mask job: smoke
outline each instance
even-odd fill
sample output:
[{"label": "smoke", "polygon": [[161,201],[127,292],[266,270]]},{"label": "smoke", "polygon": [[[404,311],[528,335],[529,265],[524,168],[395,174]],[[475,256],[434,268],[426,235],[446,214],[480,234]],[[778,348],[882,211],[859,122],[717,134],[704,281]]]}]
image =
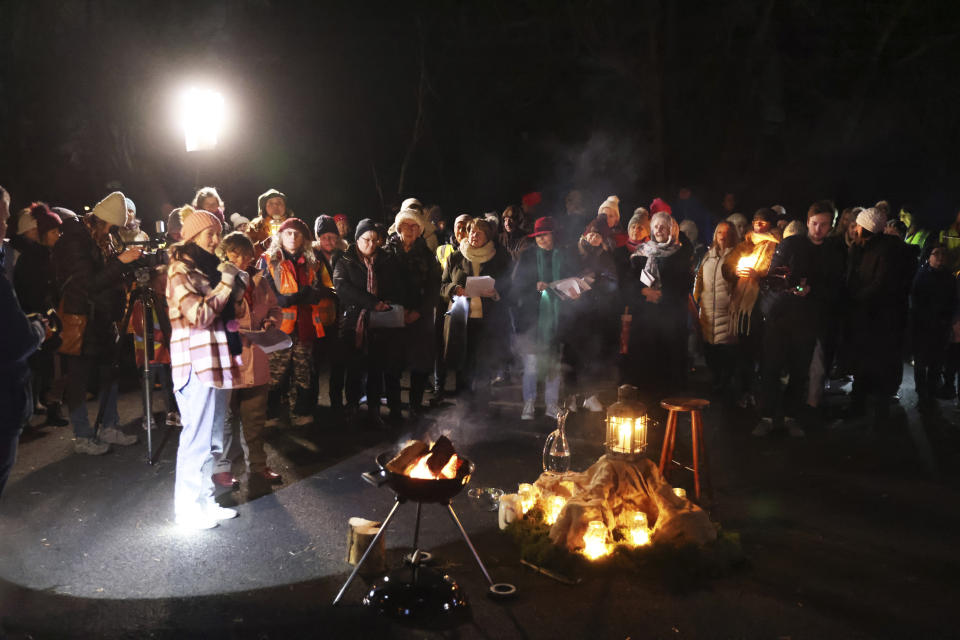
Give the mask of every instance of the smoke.
[{"label": "smoke", "polygon": [[459,450],[463,450],[476,443],[486,442],[490,440],[490,432],[495,426],[497,420],[488,416],[484,408],[471,407],[464,396],[457,404],[431,411],[428,418],[422,421],[409,430],[400,435],[397,442],[398,447],[413,439],[417,439],[427,442],[435,441],[439,436],[444,435],[450,439]]},{"label": "smoke", "polygon": [[583,191],[587,211],[593,211],[608,195],[617,194],[624,201],[632,201],[629,211],[640,204],[636,201],[647,170],[646,156],[639,141],[631,135],[620,132],[593,131],[584,143],[575,145],[564,144],[556,140],[546,144],[550,157],[558,158],[554,173],[555,193],[562,194],[574,188]]}]

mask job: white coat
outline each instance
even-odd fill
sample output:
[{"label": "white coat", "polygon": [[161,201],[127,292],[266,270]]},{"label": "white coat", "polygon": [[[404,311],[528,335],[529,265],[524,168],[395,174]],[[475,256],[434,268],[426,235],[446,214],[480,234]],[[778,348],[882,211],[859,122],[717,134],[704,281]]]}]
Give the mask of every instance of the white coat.
[{"label": "white coat", "polygon": [[720,250],[712,245],[703,258],[697,273],[694,291],[694,299],[699,305],[699,316],[702,338],[706,344],[732,344],[736,342],[736,333],[732,324],[730,314],[730,305],[733,285],[723,278],[722,264],[733,248]]}]

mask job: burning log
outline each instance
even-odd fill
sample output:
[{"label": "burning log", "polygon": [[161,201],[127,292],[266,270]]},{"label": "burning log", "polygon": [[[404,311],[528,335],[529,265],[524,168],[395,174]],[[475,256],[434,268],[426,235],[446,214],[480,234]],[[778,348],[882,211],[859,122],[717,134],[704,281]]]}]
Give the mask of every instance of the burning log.
[{"label": "burning log", "polygon": [[445,436],[441,435],[435,442],[430,450],[430,455],[426,461],[427,466],[434,476],[438,476],[444,468],[450,461],[451,458],[456,455],[456,451],[451,441]]},{"label": "burning log", "polygon": [[429,445],[422,441],[418,440],[413,440],[408,443],[394,458],[387,463],[386,468],[393,473],[401,474],[405,474],[409,468],[430,451]]},{"label": "burning log", "polygon": [[[347,550],[346,561],[352,565],[356,565],[375,537],[380,530],[381,523],[358,517],[351,517],[348,522]],[[384,571],[386,566],[385,545],[385,535],[378,540],[377,545],[372,551],[365,564],[365,568],[372,572],[379,572]]]}]

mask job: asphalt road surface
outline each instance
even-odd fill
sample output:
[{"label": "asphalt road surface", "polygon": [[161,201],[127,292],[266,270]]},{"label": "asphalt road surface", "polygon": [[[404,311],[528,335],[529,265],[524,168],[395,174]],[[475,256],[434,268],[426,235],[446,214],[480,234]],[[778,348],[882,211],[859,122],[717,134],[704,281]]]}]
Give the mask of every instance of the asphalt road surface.
[{"label": "asphalt road surface", "polygon": [[[178,429],[160,427],[154,432],[154,465],[147,464],[139,393],[130,391],[120,397],[124,431],[141,435],[141,442],[98,458],[73,454],[71,428],[35,427],[24,432],[18,461],[0,505],[0,623],[8,638],[943,638],[958,636],[960,588],[958,469],[960,465],[960,420],[952,402],[943,401],[939,411],[921,414],[912,409],[916,397],[906,385],[886,424],[841,424],[809,430],[806,438],[791,438],[781,431],[761,439],[750,436],[756,414],[716,401],[704,416],[713,495],[703,504],[724,529],[739,532],[748,563],[731,575],[683,589],[661,579],[615,569],[586,573],[580,585],[564,585],[520,566],[517,547],[497,529],[496,513],[479,511],[462,492],[452,503],[494,579],[516,584],[517,597],[502,602],[486,597],[486,582],[449,516],[437,505],[424,505],[421,545],[460,585],[471,603],[467,619],[438,618],[417,626],[394,622],[359,604],[371,575],[356,580],[339,607],[330,603],[351,570],[345,559],[347,521],[352,515],[382,520],[395,502],[391,490],[365,484],[360,475],[373,467],[375,456],[414,435],[448,433],[460,451],[478,465],[470,487],[496,486],[509,491],[538,476],[544,436],[553,428],[548,419],[521,422],[518,387],[498,388],[492,406],[472,411],[456,399],[430,411],[422,422],[384,432],[346,426],[322,406],[314,426],[281,426],[268,433],[269,464],[284,476],[284,484],[266,495],[249,494],[247,485],[219,497],[223,504],[236,505],[241,515],[210,531],[184,533],[173,524],[173,481]],[[602,453],[602,415],[577,412],[568,428],[575,470],[585,468]],[[390,564],[399,565],[411,545],[416,508],[404,503],[386,535]],[[596,384],[606,405],[614,399],[613,383]],[[656,433],[650,451],[660,452]],[[677,484],[691,484],[679,474]]]}]

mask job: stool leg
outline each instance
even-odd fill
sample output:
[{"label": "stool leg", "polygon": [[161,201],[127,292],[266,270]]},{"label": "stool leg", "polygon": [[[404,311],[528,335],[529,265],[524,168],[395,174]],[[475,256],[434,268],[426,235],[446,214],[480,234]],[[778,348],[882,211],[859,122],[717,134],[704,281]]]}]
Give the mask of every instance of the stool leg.
[{"label": "stool leg", "polygon": [[693,466],[694,475],[695,495],[698,502],[701,496],[700,477],[700,454],[702,443],[702,424],[700,410],[694,410],[691,412],[692,444]]},{"label": "stool leg", "polygon": [[676,429],[677,415],[674,410],[670,410],[668,416],[662,449],[661,458],[659,468],[661,475],[666,479],[666,473],[667,465],[672,457],[673,449],[673,437]]}]

